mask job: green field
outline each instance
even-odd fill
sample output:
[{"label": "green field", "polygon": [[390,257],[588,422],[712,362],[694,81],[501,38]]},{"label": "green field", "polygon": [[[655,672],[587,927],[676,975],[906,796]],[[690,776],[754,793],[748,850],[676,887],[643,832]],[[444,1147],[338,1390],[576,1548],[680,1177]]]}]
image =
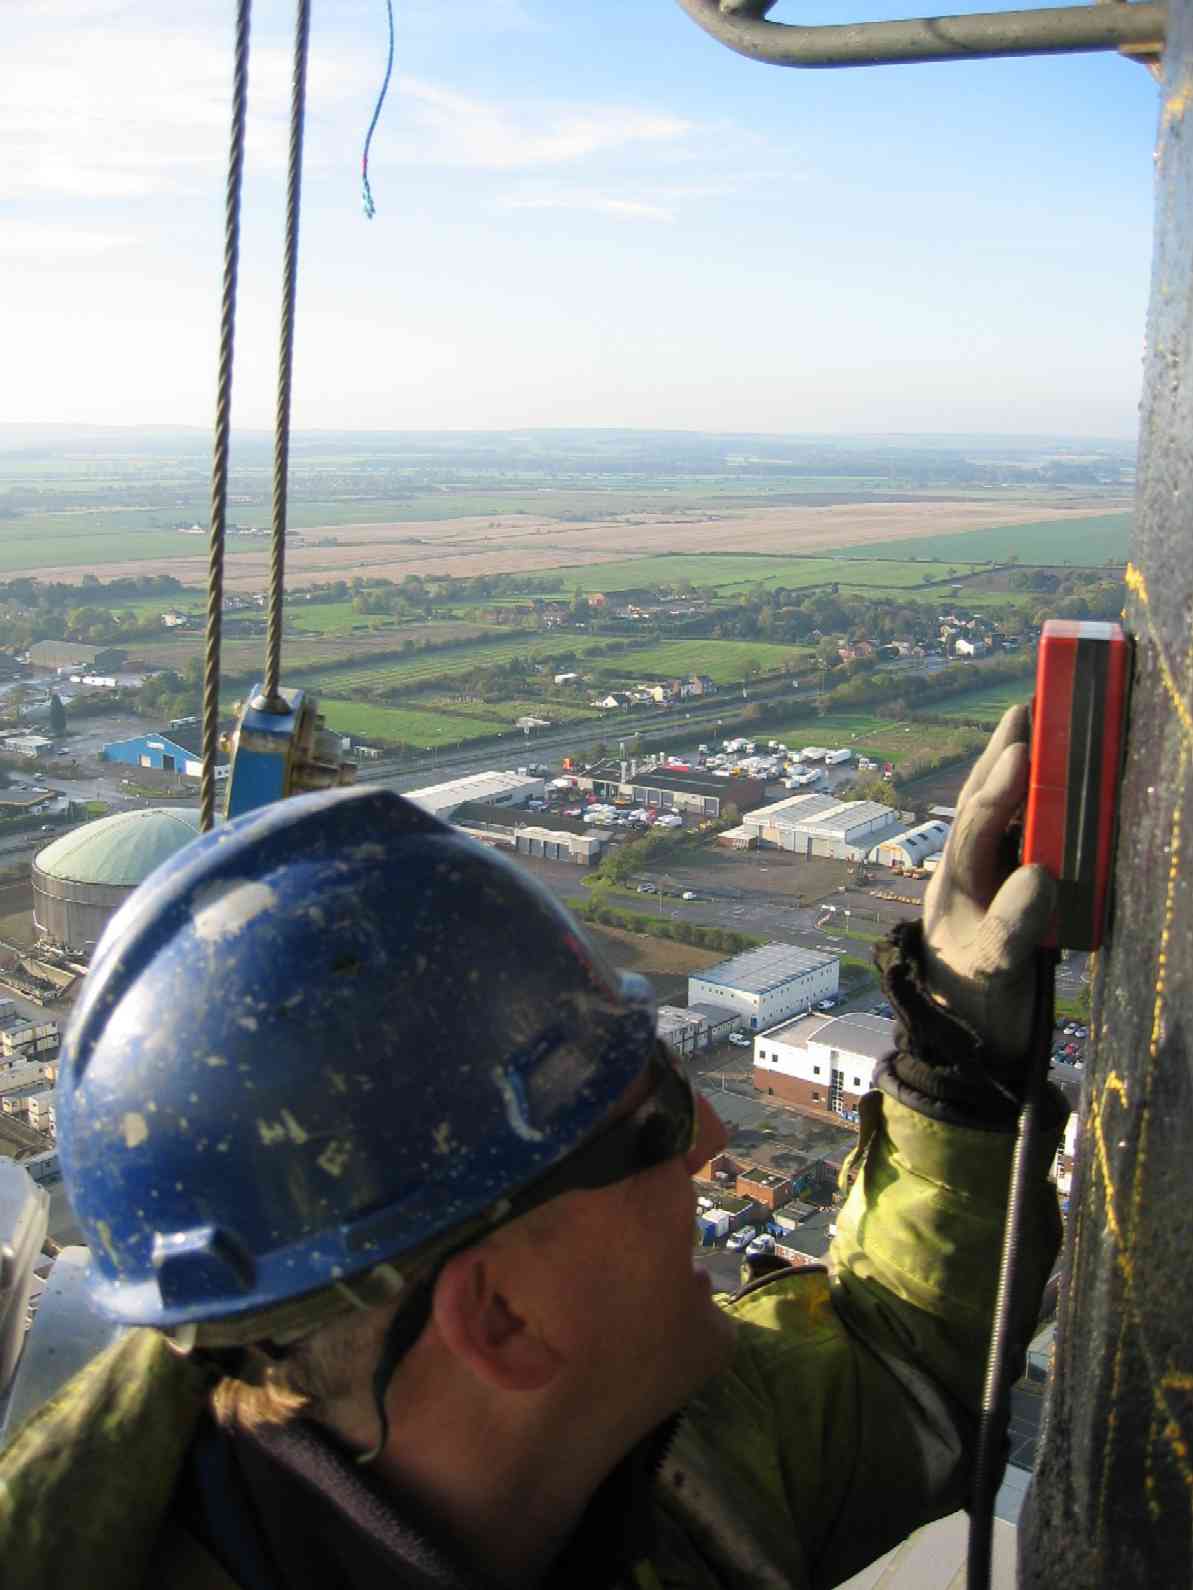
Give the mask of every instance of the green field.
[{"label": "green field", "polygon": [[[328,727],[335,732],[427,747],[455,746],[469,740],[499,732],[502,726],[499,722],[463,716],[448,717],[433,711],[427,712],[404,708],[389,708],[346,700],[319,696],[319,706]],[[511,737],[522,738],[521,731],[511,730]]]},{"label": "green field", "polygon": [[847,712],[801,719],[789,726],[773,729],[767,724],[767,737],[780,740],[794,750],[813,744],[830,748],[850,747],[855,754],[893,763],[897,767],[909,757],[923,752],[942,753],[960,748],[976,731],[922,722],[908,723],[895,722],[864,712]]},{"label": "green field", "polygon": [[504,699],[498,702],[480,702],[457,705],[444,696],[420,696],[409,704],[425,711],[437,710],[445,704],[454,712],[461,711],[492,718],[494,728],[514,724],[519,717],[535,716],[554,724],[591,721],[599,718],[599,713],[581,701],[577,703],[562,703],[534,698]]},{"label": "green field", "polygon": [[1033,694],[1034,682],[1030,675],[1023,678],[949,697],[924,706],[922,710],[929,716],[956,717],[970,717],[995,724],[1009,707],[1028,701]]},{"label": "green field", "polygon": [[462,674],[503,662],[512,656],[538,656],[558,654],[561,649],[582,650],[585,643],[576,644],[570,636],[563,642],[559,636],[536,636],[522,631],[489,643],[465,648],[416,652],[407,659],[391,659],[371,664],[366,659],[357,667],[329,670],[306,668],[290,669],[291,682],[313,689],[340,691],[346,688],[378,688],[390,690],[410,687],[445,674]]},{"label": "green field", "polygon": [[[1131,513],[1115,513],[1063,520],[1021,524],[907,539],[899,542],[901,554],[907,558],[943,559],[973,563],[1019,558],[1024,564],[1050,566],[1069,564],[1092,567],[1109,561],[1126,562],[1132,521]],[[870,559],[890,553],[890,542],[863,545],[841,552],[844,559]]]},{"label": "green field", "polygon": [[664,677],[682,677],[695,673],[706,673],[718,686],[742,680],[750,663],[756,663],[760,671],[769,673],[806,664],[814,654],[814,648],[765,642],[701,639],[666,641],[606,658],[592,659],[589,669],[603,677],[630,680]]},{"label": "green field", "polygon": [[839,581],[843,584],[906,589],[922,584],[925,578],[944,578],[957,563],[912,563],[909,558],[893,558],[889,541],[876,556],[872,549],[868,559],[833,557],[784,557],[732,553],[662,555],[607,564],[590,565],[582,569],[565,568],[560,571],[561,588],[568,593],[599,591],[611,593],[660,585],[673,587],[687,580],[695,588],[713,587],[722,595],[759,587],[800,589]]}]

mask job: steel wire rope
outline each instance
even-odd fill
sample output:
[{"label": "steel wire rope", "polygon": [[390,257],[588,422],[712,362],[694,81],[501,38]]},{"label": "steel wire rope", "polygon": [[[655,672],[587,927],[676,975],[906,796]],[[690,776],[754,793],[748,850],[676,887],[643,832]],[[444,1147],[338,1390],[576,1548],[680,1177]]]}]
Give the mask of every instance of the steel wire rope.
[{"label": "steel wire rope", "polygon": [[284,567],[295,310],[310,9],[309,0],[297,0],[291,102],[283,294],[276,408],[270,589],[264,700],[255,703],[265,710],[281,713],[289,710],[279,693],[282,628],[284,609]]},{"label": "steel wire rope", "polygon": [[219,691],[225,537],[241,203],[247,94],[251,0],[238,0],[233,87],[233,106],[225,203],[225,239],[216,412],[213,453],[203,700],[200,796],[200,829],[206,833],[214,823],[215,765],[218,748]]}]

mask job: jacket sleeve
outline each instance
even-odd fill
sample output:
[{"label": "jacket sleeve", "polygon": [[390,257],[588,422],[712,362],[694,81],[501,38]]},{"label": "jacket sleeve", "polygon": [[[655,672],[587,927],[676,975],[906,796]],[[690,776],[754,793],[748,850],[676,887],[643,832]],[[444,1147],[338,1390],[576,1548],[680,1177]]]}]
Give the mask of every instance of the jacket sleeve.
[{"label": "jacket sleeve", "polygon": [[[918,1053],[914,1001],[904,1000],[898,1052],[881,1065],[879,1086],[862,1100],[859,1141],[845,1172],[853,1179],[828,1258],[828,1275],[796,1271],[749,1289],[729,1306],[742,1323],[731,1392],[717,1411],[748,1484],[767,1490],[800,1543],[804,1582],[823,1587],[839,1583],[920,1525],[965,1505],[996,1292],[1014,1136],[1014,1113],[970,1074],[976,1055],[928,1013],[932,1027]],[[1012,1373],[1018,1375],[1060,1239],[1059,1209],[1048,1175],[1063,1125],[1063,1112],[1050,1103],[1031,1182],[1020,1256],[1023,1307],[1011,1330]],[[940,1065],[951,1068],[948,1086],[937,1086]]]}]

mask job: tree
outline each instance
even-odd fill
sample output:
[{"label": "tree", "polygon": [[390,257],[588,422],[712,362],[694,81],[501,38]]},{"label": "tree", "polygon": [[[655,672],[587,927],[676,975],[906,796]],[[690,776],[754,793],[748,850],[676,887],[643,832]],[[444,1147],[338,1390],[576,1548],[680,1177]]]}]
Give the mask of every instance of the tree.
[{"label": "tree", "polygon": [[67,717],[65,707],[57,692],[51,692],[49,706],[49,724],[51,736],[55,738],[62,738],[67,733]]},{"label": "tree", "polygon": [[857,800],[867,800],[883,804],[893,808],[898,806],[898,797],[891,783],[876,775],[861,777],[855,780],[850,791],[850,798]]}]

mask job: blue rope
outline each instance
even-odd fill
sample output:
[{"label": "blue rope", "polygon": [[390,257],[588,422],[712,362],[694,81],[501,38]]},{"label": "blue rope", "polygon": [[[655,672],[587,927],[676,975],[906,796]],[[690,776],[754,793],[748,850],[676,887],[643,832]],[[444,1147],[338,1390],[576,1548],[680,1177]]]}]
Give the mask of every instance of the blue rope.
[{"label": "blue rope", "polygon": [[394,28],[392,0],[386,0],[389,35],[387,63],[383,82],[366,136],[362,158],[362,191],[365,217],[371,220],[376,214],[368,174],[368,165],[370,146],[386,96],[392,72],[394,57]]}]

